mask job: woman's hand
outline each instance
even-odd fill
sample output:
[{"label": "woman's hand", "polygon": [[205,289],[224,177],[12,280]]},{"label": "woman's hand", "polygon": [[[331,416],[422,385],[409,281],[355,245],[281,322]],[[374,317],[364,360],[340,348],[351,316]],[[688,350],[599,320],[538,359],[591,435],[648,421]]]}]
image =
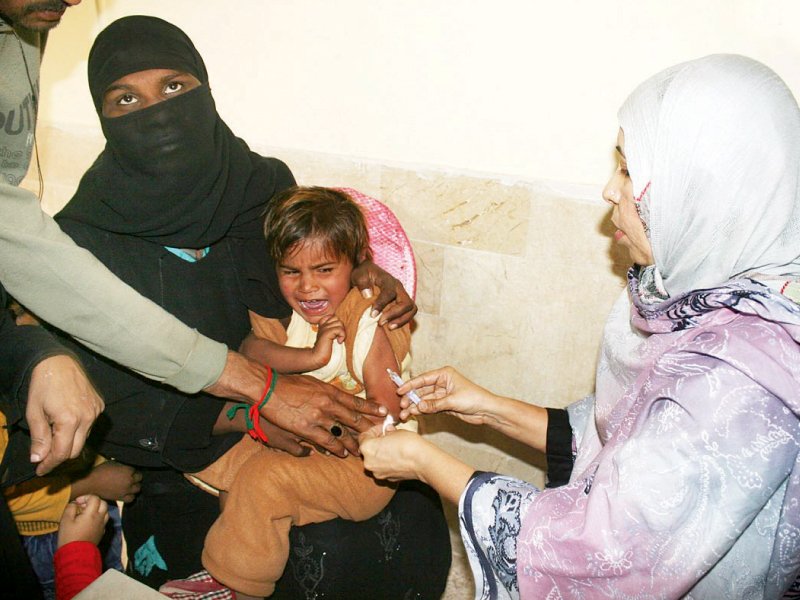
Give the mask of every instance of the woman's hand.
[{"label": "woman's hand", "polygon": [[301,444],[301,438],[268,421],[261,416],[259,417],[261,427],[268,439],[267,446],[281,450],[296,457],[307,457],[311,450],[309,447]]},{"label": "woman's hand", "polygon": [[[310,448],[301,444],[302,439],[290,432],[283,429],[267,420],[263,416],[259,416],[259,425],[267,437],[266,446],[281,450],[297,457],[307,456],[310,452]],[[236,410],[232,418],[228,418],[228,412],[238,403],[226,402],[223,407],[212,430],[212,435],[222,435],[233,432],[247,433],[248,429],[245,417],[246,410]]]},{"label": "woman's hand", "polygon": [[376,426],[361,434],[359,438],[360,446],[365,468],[377,478],[392,481],[418,479],[430,485],[444,498],[456,504],[475,470],[415,433],[405,430],[388,429],[386,435],[382,435],[382,426]]},{"label": "woman's hand", "polygon": [[396,389],[398,394],[404,394],[414,389],[422,400],[418,405],[414,405],[407,397],[401,399],[400,420],[405,420],[412,415],[443,413],[451,414],[468,423],[476,425],[487,425],[506,435],[542,452],[546,452],[548,414],[545,408],[517,400],[496,395],[472,382],[450,366],[430,371],[408,381]]},{"label": "woman's hand", "polygon": [[406,420],[410,415],[429,414],[444,412],[454,415],[468,423],[477,425],[484,424],[493,417],[488,410],[496,396],[468,379],[450,366],[424,373],[406,382],[396,390],[403,395],[414,389],[423,401],[416,406],[405,396],[401,401],[401,420]]},{"label": "woman's hand", "polygon": [[371,297],[373,287],[378,287],[381,291],[373,303],[373,310],[383,314],[378,324],[382,326],[387,324],[391,330],[400,327],[412,320],[417,311],[416,305],[398,280],[370,261],[363,261],[352,271],[351,278],[352,283],[360,289],[363,296],[367,298]]},{"label": "woman's hand", "polygon": [[425,447],[432,445],[415,433],[405,430],[398,430],[390,426],[387,430],[387,434],[383,435],[381,425],[376,425],[359,436],[360,449],[363,459],[365,468],[377,478],[392,481],[397,481],[413,479],[421,479],[421,475],[417,468],[424,463]]}]

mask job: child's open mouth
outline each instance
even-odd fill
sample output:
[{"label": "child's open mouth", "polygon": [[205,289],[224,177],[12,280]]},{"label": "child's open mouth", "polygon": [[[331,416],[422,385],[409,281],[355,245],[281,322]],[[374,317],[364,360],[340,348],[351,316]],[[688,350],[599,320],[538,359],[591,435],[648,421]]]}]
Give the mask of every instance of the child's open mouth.
[{"label": "child's open mouth", "polygon": [[309,300],[307,301],[299,301],[299,304],[303,310],[307,313],[318,313],[324,311],[328,306],[328,300]]}]

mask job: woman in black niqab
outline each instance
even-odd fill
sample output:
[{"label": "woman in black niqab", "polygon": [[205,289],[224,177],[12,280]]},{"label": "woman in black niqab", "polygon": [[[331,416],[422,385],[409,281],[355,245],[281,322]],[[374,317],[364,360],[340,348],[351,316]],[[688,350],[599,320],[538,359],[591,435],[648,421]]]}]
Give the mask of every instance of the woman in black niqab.
[{"label": "woman in black niqab", "polygon": [[[203,61],[189,38],[178,28],[155,17],[133,16],[115,21],[98,36],[89,56],[89,86],[108,144],[83,178],[74,197],[56,218],[66,233],[91,252],[122,280],[200,332],[235,349],[250,330],[248,310],[273,318],[288,316],[289,310],[281,298],[262,235],[262,213],[274,194],[295,183],[290,171],[281,161],[256,155],[229,130],[216,111]],[[152,587],[199,571],[203,538],[219,512],[217,499],[188,483],[181,472],[196,472],[210,464],[241,438],[241,434],[211,435],[224,403],[206,394],[186,395],[135,375],[74,343],[74,347],[106,401],[106,411],[94,426],[91,441],[105,456],[138,466],[143,471],[142,492],[123,512],[123,525],[128,546],[130,574]],[[333,597],[440,597],[450,564],[449,536],[438,498],[428,487],[413,483],[403,485],[385,510],[368,521],[356,523],[340,519],[291,529],[291,560],[273,598],[308,597],[315,594]],[[193,75],[202,85],[119,117],[103,116],[103,98],[109,86],[130,74],[153,69],[168,69]],[[192,262],[179,257],[185,249],[203,250]]]},{"label": "woman in black niqab", "polygon": [[[272,261],[268,257],[262,230],[262,214],[272,195],[295,183],[290,171],[282,161],[253,154],[242,140],[234,136],[216,112],[204,63],[190,39],[177,27],[153,16],[129,16],[114,22],[99,34],[90,52],[88,68],[90,90],[108,144],[82,179],[74,196],[56,217],[62,229],[124,281],[191,327],[235,349],[250,330],[246,308],[264,316],[283,316],[291,314],[279,294]],[[219,401],[203,393],[188,403],[185,395],[134,376],[129,371],[79,348],[106,400],[105,427],[95,427],[101,450],[117,459],[141,466],[160,466],[162,462],[186,472],[217,458],[230,444],[210,435],[221,406]],[[195,76],[199,86],[115,118],[103,114],[104,97],[110,86],[125,82],[127,76],[153,70],[168,70]]]}]

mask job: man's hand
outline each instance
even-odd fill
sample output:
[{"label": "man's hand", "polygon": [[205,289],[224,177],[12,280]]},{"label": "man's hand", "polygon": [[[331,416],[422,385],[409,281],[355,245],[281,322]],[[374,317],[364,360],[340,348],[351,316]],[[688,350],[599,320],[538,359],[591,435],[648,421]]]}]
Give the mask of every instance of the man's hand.
[{"label": "man's hand", "polygon": [[370,261],[363,261],[352,271],[351,278],[352,283],[359,288],[364,296],[368,298],[372,295],[372,287],[378,287],[381,291],[373,303],[373,310],[377,313],[383,313],[379,323],[382,327],[388,323],[390,329],[401,327],[412,320],[417,311],[416,305],[398,280]]},{"label": "man's hand", "polygon": [[[341,457],[350,453],[358,455],[358,442],[348,429],[358,432],[368,430],[374,423],[363,416],[366,415],[382,419],[386,414],[386,408],[372,402],[350,395],[312,377],[300,375],[279,375],[274,393],[261,412],[263,417],[278,426],[296,435]],[[338,437],[331,432],[334,425],[342,425],[343,433]]]},{"label": "man's hand", "polygon": [[[349,453],[358,454],[357,439],[347,429],[359,432],[367,429],[374,424],[362,416],[367,415],[382,419],[386,413],[386,409],[378,404],[353,396],[308,376],[279,374],[273,395],[261,411],[261,415],[268,421],[308,442],[342,457]],[[265,367],[238,353],[229,350],[225,370],[217,382],[204,390],[214,395],[255,404],[261,401],[267,374]],[[337,437],[330,430],[336,423],[344,426],[344,433]]]},{"label": "man's hand", "polygon": [[80,364],[69,355],[58,355],[44,359],[34,367],[31,377],[26,412],[26,417],[31,437],[31,462],[39,463],[36,469],[37,475],[44,475],[67,459],[77,457],[83,447],[92,425],[104,408],[104,403],[88,379]]},{"label": "man's hand", "polygon": [[257,362],[237,352],[229,350],[223,372],[214,384],[203,390],[208,393],[221,398],[247,402],[251,404],[259,402],[264,391],[264,385],[267,375],[267,369]]}]

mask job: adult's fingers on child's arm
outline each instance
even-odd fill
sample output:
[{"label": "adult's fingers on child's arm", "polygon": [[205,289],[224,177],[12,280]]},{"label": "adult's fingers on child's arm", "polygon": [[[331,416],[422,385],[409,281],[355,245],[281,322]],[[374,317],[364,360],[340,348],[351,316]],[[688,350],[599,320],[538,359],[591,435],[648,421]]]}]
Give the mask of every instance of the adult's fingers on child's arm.
[{"label": "adult's fingers on child's arm", "polygon": [[380,303],[386,300],[383,289],[376,300],[373,304],[373,308],[382,314],[378,323],[382,326],[386,325],[392,329],[398,328],[411,322],[419,309],[414,302],[402,287],[398,284],[399,289],[402,290],[402,295],[398,293],[394,299],[389,299],[384,303]]}]

